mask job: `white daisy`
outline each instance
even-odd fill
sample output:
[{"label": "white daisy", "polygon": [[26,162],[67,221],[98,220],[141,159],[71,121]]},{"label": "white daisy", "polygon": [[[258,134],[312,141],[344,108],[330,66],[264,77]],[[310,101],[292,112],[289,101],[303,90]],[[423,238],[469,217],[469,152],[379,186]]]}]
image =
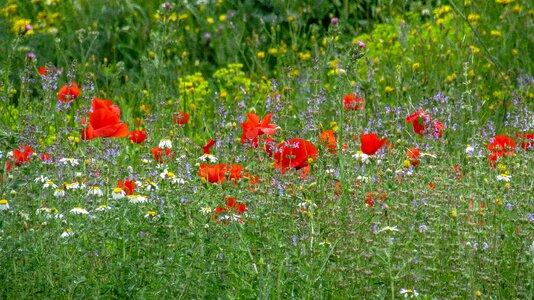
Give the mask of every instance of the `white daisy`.
[{"label": "white daisy", "polygon": [[499,175],[498,174],[496,178],[499,182],[500,181],[510,182],[510,181],[512,177],[512,176],[505,173]]},{"label": "white daisy", "polygon": [[148,211],[146,215],[145,214],[145,218],[156,219],[158,219],[159,218],[156,211]]},{"label": "white daisy", "polygon": [[100,206],[94,210],[96,211],[100,211],[99,212],[103,211],[110,210],[113,208],[105,204],[100,204],[102,205],[98,205]]},{"label": "white daisy", "polygon": [[416,290],[412,289],[406,289],[402,288],[400,291],[401,294],[404,295],[405,298],[413,298],[418,297],[419,293]]},{"label": "white daisy", "polygon": [[399,231],[397,227],[398,226],[392,226],[394,227],[388,226],[387,226],[383,228],[378,230],[377,233],[384,232],[384,231],[389,232],[397,232]]},{"label": "white daisy", "polygon": [[103,196],[103,191],[97,186],[92,186],[89,188],[88,195],[100,196]]},{"label": "white daisy", "polygon": [[120,199],[126,196],[126,194],[123,189],[122,189],[118,187],[116,188],[114,188],[112,192],[112,198],[115,199]]},{"label": "white daisy", "polygon": [[57,188],[54,192],[53,196],[54,195],[56,197],[64,197],[65,195],[65,190],[63,189]]},{"label": "white daisy", "polygon": [[71,212],[69,213],[74,214],[88,214],[88,211],[83,208],[79,207],[75,207],[69,211]]},{"label": "white daisy", "polygon": [[146,197],[139,195],[127,195],[127,197],[131,203],[144,203],[148,202],[148,199]]},{"label": "white daisy", "polygon": [[74,235],[74,233],[71,228],[67,228],[61,235],[60,237],[63,238],[69,237]]},{"label": "white daisy", "polygon": [[8,200],[4,199],[1,199],[0,202],[0,210],[8,210],[10,208]]},{"label": "white daisy", "polygon": [[210,214],[212,211],[213,210],[209,207],[202,207],[200,210],[201,213],[206,214]]},{"label": "white daisy", "polygon": [[45,189],[50,187],[51,188],[55,188],[53,189],[57,188],[57,186],[53,181],[49,180],[50,181],[46,181],[43,185],[43,189],[44,187]]}]

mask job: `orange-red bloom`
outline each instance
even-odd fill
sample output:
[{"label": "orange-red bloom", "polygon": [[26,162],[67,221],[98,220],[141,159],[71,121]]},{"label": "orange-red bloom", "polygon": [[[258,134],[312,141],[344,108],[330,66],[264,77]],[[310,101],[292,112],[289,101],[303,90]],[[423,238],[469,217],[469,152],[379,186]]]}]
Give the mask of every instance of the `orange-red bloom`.
[{"label": "orange-red bloom", "polygon": [[80,91],[78,87],[75,82],[70,82],[70,83],[60,88],[57,95],[59,101],[63,103],[71,102],[80,95]]},{"label": "orange-red bloom", "polygon": [[17,166],[21,166],[23,162],[24,163],[29,162],[31,157],[33,154],[33,149],[29,146],[20,146],[20,149],[14,149],[13,152],[13,156],[16,161],[15,164]]},{"label": "orange-red bloom", "polygon": [[534,133],[526,133],[524,134],[520,133],[516,133],[516,137],[523,140],[527,140],[526,141],[521,143],[521,148],[523,148],[525,150],[529,150],[533,148],[534,148]]},{"label": "orange-red bloom", "polygon": [[206,164],[202,164],[198,173],[198,177],[199,175],[205,182],[214,183],[222,183],[225,181],[226,177],[226,169],[227,165],[225,164],[218,164],[212,165]]},{"label": "orange-red bloom", "polygon": [[329,148],[329,152],[333,154],[337,154],[336,145],[336,141],[335,137],[334,132],[333,130],[325,130],[319,137],[319,141],[320,143],[325,145]]},{"label": "orange-red bloom", "polygon": [[184,125],[189,123],[190,115],[186,113],[182,112],[180,112],[174,115],[174,120],[175,124]]},{"label": "orange-red bloom", "polygon": [[156,148],[152,148],[151,151],[156,161],[160,163],[163,163],[163,160],[164,156],[168,157],[172,160],[173,156],[171,149],[165,149],[165,150],[159,147],[154,147]]},{"label": "orange-red bloom", "polygon": [[265,134],[269,136],[275,134],[277,125],[275,124],[271,124],[270,121],[272,117],[272,114],[267,114],[261,122],[258,116],[254,113],[250,113],[246,115],[248,121],[240,124],[243,130],[241,140],[241,144],[247,143],[257,148],[258,142],[258,136]]},{"label": "orange-red bloom", "polygon": [[495,167],[495,161],[500,157],[504,155],[509,156],[513,155],[516,145],[514,139],[508,136],[504,135],[498,135],[494,137],[492,142],[488,144],[488,150],[492,152],[492,154],[490,157],[490,164]]},{"label": "orange-red bloom", "polygon": [[134,143],[143,143],[146,139],[146,130],[135,130],[131,132],[130,131],[129,136],[130,140]]},{"label": "orange-red bloom", "polygon": [[376,134],[361,134],[360,138],[361,142],[361,148],[362,152],[368,155],[372,155],[376,153],[386,142],[386,139],[384,138],[380,140],[378,139],[378,135]]},{"label": "orange-red bloom", "polygon": [[291,139],[287,141],[280,144],[276,150],[274,157],[276,161],[275,164],[282,172],[285,172],[287,168],[291,168],[300,169],[308,166],[308,159],[317,159],[318,151],[313,144],[305,140],[297,138],[298,139]]},{"label": "orange-red bloom", "polygon": [[82,139],[87,140],[93,139],[97,137],[126,137],[129,133],[127,124],[120,123],[120,108],[112,103],[110,100],[105,100],[94,98],[92,103],[91,112],[89,116],[89,123],[82,121],[82,124],[88,124],[88,127],[82,130]]},{"label": "orange-red bloom", "polygon": [[42,66],[38,68],[38,73],[41,75],[46,76],[47,74],[47,70],[48,70],[47,66]]},{"label": "orange-red bloom", "polygon": [[437,120],[432,120],[429,114],[424,111],[423,109],[419,109],[418,111],[410,115],[406,119],[406,123],[412,123],[414,132],[415,133],[421,136],[431,133],[435,137],[442,137],[442,133],[441,130],[445,129],[443,124]]},{"label": "orange-red bloom", "polygon": [[[211,183],[223,183],[228,176],[228,180],[233,180],[236,184],[243,176],[243,167],[237,164],[201,164],[198,174],[202,179],[203,181]],[[250,176],[248,173],[246,176]]]},{"label": "orange-red bloom", "polygon": [[345,110],[359,110],[364,108],[365,106],[365,100],[357,95],[358,94],[348,94],[343,97],[343,105]]},{"label": "orange-red bloom", "polygon": [[134,190],[136,186],[136,185],[135,181],[127,179],[126,180],[117,182],[117,186],[122,189],[128,195],[132,195],[134,194]]},{"label": "orange-red bloom", "polygon": [[408,148],[406,154],[410,161],[413,166],[415,166],[419,165],[419,161],[418,159],[420,155],[420,151],[419,149],[414,147],[414,148]]}]

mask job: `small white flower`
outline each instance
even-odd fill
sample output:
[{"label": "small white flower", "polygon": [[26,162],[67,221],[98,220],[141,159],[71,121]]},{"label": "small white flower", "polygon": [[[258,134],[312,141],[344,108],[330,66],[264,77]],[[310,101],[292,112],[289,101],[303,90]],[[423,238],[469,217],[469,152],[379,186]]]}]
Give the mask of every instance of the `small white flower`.
[{"label": "small white flower", "polygon": [[331,245],[331,243],[327,240],[323,241],[318,244],[321,246],[325,246],[327,247]]},{"label": "small white flower", "polygon": [[79,207],[75,207],[69,211],[71,212],[69,213],[74,214],[88,214],[88,211],[83,208]]},{"label": "small white flower", "polygon": [[205,154],[203,155],[196,160],[198,160],[204,162],[208,162],[213,163],[217,162],[218,158],[215,156],[211,154]]},{"label": "small white flower", "polygon": [[75,172],[75,177],[78,178],[82,177],[82,173],[80,172]]},{"label": "small white flower", "polygon": [[0,202],[0,211],[3,210],[8,210],[10,208],[8,200],[4,199],[1,199]]},{"label": "small white flower", "polygon": [[301,208],[307,209],[311,207],[315,208],[318,206],[310,200],[306,200],[305,202],[302,202],[297,205]]},{"label": "small white flower", "polygon": [[171,149],[172,147],[172,143],[170,139],[168,138],[164,138],[160,140],[159,144],[159,148],[165,149],[166,148]]},{"label": "small white flower", "polygon": [[148,199],[146,197],[139,195],[127,195],[128,200],[129,198],[130,203],[144,203],[148,202]]},{"label": "small white flower", "polygon": [[365,176],[364,176],[358,175],[360,176],[357,176],[356,180],[359,181],[363,182],[365,183],[369,181],[369,177]]},{"label": "small white flower", "polygon": [[413,298],[418,297],[419,293],[414,289],[404,289],[403,287],[400,291],[401,294],[404,295],[405,298]]},{"label": "small white flower", "polygon": [[352,157],[357,159],[361,161],[362,163],[366,163],[366,164],[370,162],[370,156],[364,153],[359,152],[355,154]]},{"label": "small white flower", "polygon": [[79,160],[74,158],[61,158],[59,161],[61,164],[73,166],[73,167],[79,165]]},{"label": "small white flower", "polygon": [[475,149],[470,145],[467,145],[466,150],[465,148],[465,153],[471,155]]},{"label": "small white flower", "polygon": [[116,187],[118,188],[114,188],[112,192],[112,198],[115,199],[120,199],[126,196],[126,194],[123,189]]},{"label": "small white flower", "polygon": [[59,189],[59,188],[55,190],[53,195],[56,197],[64,197],[65,195],[65,190],[63,189]]},{"label": "small white flower", "polygon": [[72,228],[67,228],[61,235],[60,237],[63,238],[69,237],[74,235],[74,232],[70,229]]},{"label": "small white flower", "polygon": [[200,210],[201,213],[206,214],[210,214],[212,211],[213,210],[209,207],[202,207]]},{"label": "small white flower", "polygon": [[34,182],[35,181],[37,183],[45,183],[51,180],[48,177],[41,175],[39,177],[35,178]]},{"label": "small white flower", "polygon": [[378,230],[377,233],[384,232],[384,231],[387,232],[398,232],[399,230],[396,226],[390,227],[392,226],[387,226],[383,228]]},{"label": "small white flower", "polygon": [[510,181],[512,177],[512,176],[505,173],[499,175],[498,174],[496,178],[499,182],[500,181],[510,182]]},{"label": "small white flower", "polygon": [[88,195],[101,196],[103,196],[103,191],[97,186],[91,186],[88,191]]},{"label": "small white flower", "polygon": [[336,170],[333,168],[329,169],[326,169],[325,172],[327,174],[335,174]]}]

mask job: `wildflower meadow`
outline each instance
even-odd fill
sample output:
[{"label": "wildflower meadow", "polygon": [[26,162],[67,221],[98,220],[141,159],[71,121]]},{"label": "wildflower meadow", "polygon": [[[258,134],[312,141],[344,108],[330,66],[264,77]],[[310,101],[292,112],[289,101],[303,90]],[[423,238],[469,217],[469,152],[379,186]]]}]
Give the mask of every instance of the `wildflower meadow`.
[{"label": "wildflower meadow", "polygon": [[404,1],[242,0],[120,1],[2,0],[0,8],[0,299],[534,299],[534,33],[534,2],[526,0],[424,0]]}]

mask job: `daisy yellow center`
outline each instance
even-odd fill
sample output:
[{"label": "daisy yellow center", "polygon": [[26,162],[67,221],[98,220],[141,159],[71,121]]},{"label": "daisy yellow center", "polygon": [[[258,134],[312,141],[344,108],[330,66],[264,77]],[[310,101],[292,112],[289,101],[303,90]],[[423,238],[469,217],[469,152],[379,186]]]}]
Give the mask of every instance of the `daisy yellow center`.
[{"label": "daisy yellow center", "polygon": [[0,205],[5,205],[9,202],[7,200],[3,199],[1,200],[0,201]]},{"label": "daisy yellow center", "polygon": [[116,193],[121,193],[122,191],[122,189],[117,187],[118,188],[114,188],[113,192]]},{"label": "daisy yellow center", "polygon": [[153,216],[157,214],[155,211],[149,211],[148,210],[147,215]]}]

